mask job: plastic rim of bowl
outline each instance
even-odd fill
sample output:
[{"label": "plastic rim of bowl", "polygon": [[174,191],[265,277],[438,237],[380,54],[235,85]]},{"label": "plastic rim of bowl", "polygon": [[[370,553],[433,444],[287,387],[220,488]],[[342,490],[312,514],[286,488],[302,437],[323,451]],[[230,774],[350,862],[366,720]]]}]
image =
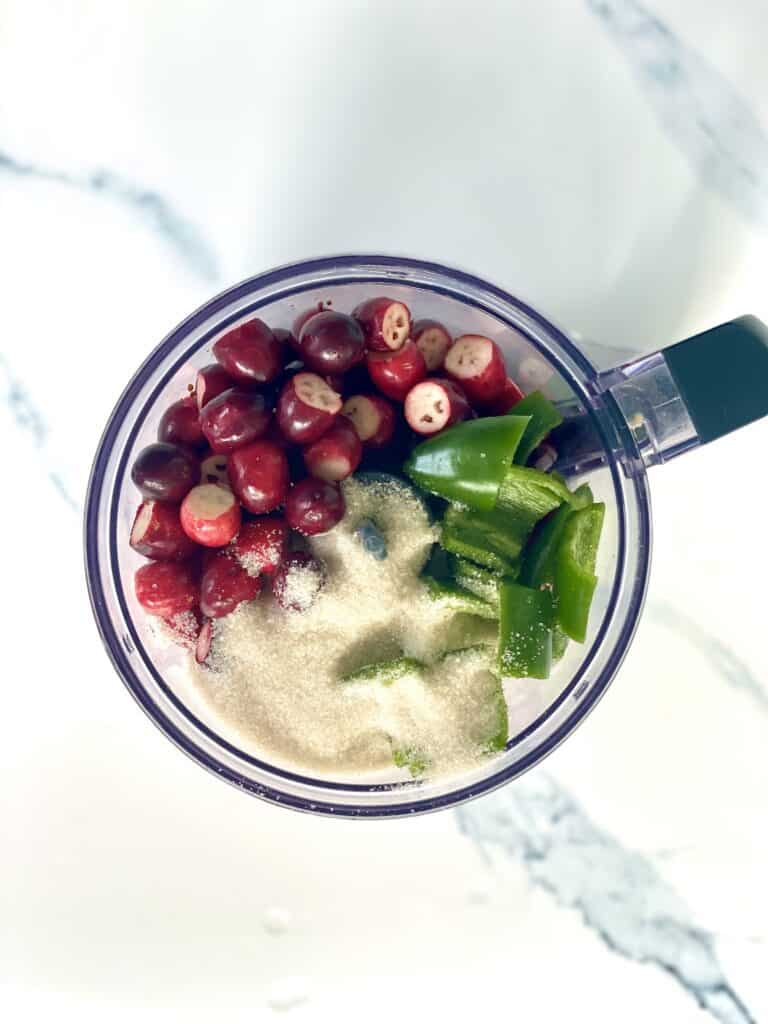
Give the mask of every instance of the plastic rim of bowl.
[{"label": "plastic rim of bowl", "polygon": [[[368,818],[401,816],[438,810],[480,796],[514,779],[546,757],[585,719],[614,677],[632,640],[644,600],[650,563],[651,517],[646,475],[635,442],[611,396],[598,396],[591,385],[597,375],[594,367],[565,334],[535,310],[503,290],[468,273],[423,260],[391,256],[355,254],[314,259],[277,268],[239,283],[211,299],[170,332],[138,369],[117,402],[99,442],[88,485],[84,522],[85,573],[96,624],[110,659],[132,696],[166,736],[197,763],[239,788],[275,804],[324,815]],[[597,634],[576,673],[553,703],[531,724],[506,745],[512,751],[549,722],[551,728],[543,739],[518,757],[468,784],[458,775],[436,794],[420,794],[421,783],[358,785],[313,779],[280,769],[240,751],[198,720],[173,694],[153,667],[132,623],[119,580],[116,535],[119,488],[131,442],[154,396],[180,365],[228,323],[277,300],[332,284],[400,284],[445,296],[490,315],[520,333],[557,368],[589,414],[602,443],[612,481],[618,516],[617,569],[608,605]],[[131,660],[138,653],[169,705],[162,708],[138,676]],[[260,781],[243,773],[246,765],[268,775],[269,781]],[[151,383],[151,394],[142,398],[141,412],[133,407]],[[191,345],[188,337],[205,326],[203,334]],[[173,357],[160,377],[155,378],[159,367]]]}]

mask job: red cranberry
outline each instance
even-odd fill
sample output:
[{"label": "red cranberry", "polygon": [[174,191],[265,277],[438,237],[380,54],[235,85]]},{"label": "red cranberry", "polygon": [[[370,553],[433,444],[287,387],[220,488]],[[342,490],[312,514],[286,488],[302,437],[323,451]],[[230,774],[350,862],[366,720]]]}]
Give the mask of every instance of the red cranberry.
[{"label": "red cranberry", "polygon": [[234,553],[239,562],[251,575],[268,574],[274,573],[281,563],[286,553],[289,531],[287,524],[282,518],[261,518],[244,524],[233,544]]},{"label": "red cranberry", "polygon": [[290,477],[288,460],[284,451],[273,442],[262,440],[237,450],[230,456],[228,466],[229,477],[233,490],[246,509],[255,514],[263,514],[271,511],[284,503],[289,485]]},{"label": "red cranberry", "polygon": [[134,581],[136,597],[139,603],[149,614],[163,618],[168,618],[192,609],[197,604],[198,588],[194,573],[188,564],[174,562],[151,562],[139,568],[136,573]]},{"label": "red cranberry", "polygon": [[370,350],[381,351],[395,351],[401,348],[409,337],[411,318],[409,308],[402,303],[386,297],[375,297],[362,302],[353,312],[353,316],[362,327],[367,346]]},{"label": "red cranberry", "polygon": [[276,601],[286,611],[306,612],[311,606],[327,580],[324,564],[307,552],[294,552],[287,557],[275,575],[272,586],[273,594]]},{"label": "red cranberry", "polygon": [[197,402],[195,396],[189,396],[174,403],[168,407],[161,417],[158,427],[158,441],[199,447],[205,442],[200,425]]},{"label": "red cranberry", "polygon": [[202,613],[208,618],[219,618],[232,612],[241,602],[254,600],[263,588],[260,577],[250,575],[229,552],[218,552],[208,563],[203,572],[200,589],[200,605]]},{"label": "red cranberry", "polygon": [[471,416],[472,411],[463,392],[455,383],[447,379],[433,378],[420,382],[408,393],[404,405],[404,413],[409,426],[419,434],[430,435],[439,431]]},{"label": "red cranberry", "polygon": [[279,427],[286,439],[296,443],[310,443],[320,437],[333,423],[339,414],[342,404],[341,396],[332,390],[322,378],[316,374],[303,372],[297,374],[285,384],[278,400],[277,409],[277,419]]},{"label": "red cranberry", "polygon": [[131,479],[145,498],[161,501],[179,502],[200,479],[200,465],[190,451],[175,444],[156,442],[142,449],[133,464],[131,471]]},{"label": "red cranberry", "polygon": [[131,531],[129,541],[131,547],[140,554],[148,558],[159,560],[186,560],[195,552],[195,545],[185,533],[181,525],[178,506],[174,504],[149,500],[144,502],[139,507]]},{"label": "red cranberry", "polygon": [[372,381],[376,388],[389,398],[400,402],[404,400],[410,389],[426,377],[426,366],[423,355],[413,341],[407,341],[400,350],[393,352],[372,352],[367,355],[367,367]]},{"label": "red cranberry", "polygon": [[174,642],[190,651],[194,651],[197,644],[202,622],[199,610],[195,607],[163,619],[164,626]]},{"label": "red cranberry", "polygon": [[448,350],[454,342],[446,329],[440,322],[430,319],[421,319],[413,324],[411,335],[412,339],[424,356],[427,371],[431,373],[441,368]]},{"label": "red cranberry", "polygon": [[213,363],[201,368],[197,373],[195,387],[198,409],[202,410],[207,403],[235,385],[235,381],[227,371],[218,363]]},{"label": "red cranberry", "polygon": [[263,395],[238,388],[233,388],[224,392],[207,404],[201,414],[201,422],[204,435],[214,452],[230,452],[255,440],[265,433],[269,425],[271,414]]},{"label": "red cranberry", "polygon": [[488,338],[476,335],[464,335],[457,339],[445,357],[444,366],[447,375],[459,383],[472,405],[484,406],[498,398],[504,389],[507,378],[503,354],[495,342]]},{"label": "red cranberry", "polygon": [[281,371],[284,360],[283,346],[266,324],[257,318],[226,332],[213,346],[213,351],[217,360],[234,379],[246,382],[264,383],[273,380]]},{"label": "red cranberry", "polygon": [[191,490],[182,503],[180,514],[181,524],[187,536],[197,543],[206,547],[220,547],[229,543],[238,532],[241,521],[241,512],[239,503],[231,491],[213,484],[201,484]]},{"label": "red cranberry", "polygon": [[342,415],[347,417],[352,423],[362,442],[369,447],[382,447],[389,443],[394,433],[396,424],[396,414],[391,404],[381,396],[356,394],[347,399],[342,408]]},{"label": "red cranberry", "polygon": [[200,482],[207,484],[216,484],[231,489],[227,468],[228,464],[228,456],[224,454],[211,453],[203,458],[200,463]]},{"label": "red cranberry", "polygon": [[511,378],[507,378],[501,393],[491,402],[483,405],[483,410],[486,415],[503,415],[510,411],[525,395]]},{"label": "red cranberry", "polygon": [[295,485],[289,493],[286,502],[286,519],[291,528],[305,535],[314,535],[324,533],[335,527],[343,517],[345,509],[344,499],[337,484],[308,477]]},{"label": "red cranberry", "polygon": [[310,318],[303,326],[299,338],[301,357],[309,370],[322,374],[345,373],[364,358],[365,342],[361,327],[352,317],[334,311],[328,310]]},{"label": "red cranberry", "polygon": [[358,467],[362,457],[362,443],[352,423],[341,416],[338,421],[316,441],[304,449],[304,460],[308,473],[321,480],[330,481],[340,481],[350,476]]}]

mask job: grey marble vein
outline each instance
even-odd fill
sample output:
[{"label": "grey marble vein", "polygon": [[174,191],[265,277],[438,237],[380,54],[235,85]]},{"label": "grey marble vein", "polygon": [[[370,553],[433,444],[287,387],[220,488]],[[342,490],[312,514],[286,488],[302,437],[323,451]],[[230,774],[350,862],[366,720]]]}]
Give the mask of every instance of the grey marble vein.
[{"label": "grey marble vein", "polygon": [[635,0],[586,0],[587,6],[598,18],[630,64],[638,82],[668,137],[679,148],[702,183],[728,201],[748,219],[765,225],[768,220],[768,136],[748,103],[713,65],[681,40],[645,6]]},{"label": "grey marble vein", "polygon": [[0,351],[0,401],[6,405],[18,430],[28,437],[34,446],[41,454],[49,481],[66,504],[75,511],[79,511],[80,504],[66,484],[59,471],[47,465],[49,461],[47,450],[49,431],[44,418],[21,381],[14,373],[5,355]]},{"label": "grey marble vein", "polygon": [[717,956],[712,936],[695,925],[684,903],[648,858],[621,845],[615,838],[592,823],[586,813],[565,790],[545,774],[535,770],[500,791],[456,809],[460,829],[485,856],[493,846],[522,863],[533,883],[550,893],[561,906],[577,909],[586,925],[614,952],[638,963],[652,965],[668,974],[720,1024],[755,1024],[755,1018],[728,981]]},{"label": "grey marble vein", "polygon": [[664,601],[654,600],[648,604],[645,613],[650,620],[684,637],[701,652],[721,677],[735,689],[741,690],[755,702],[762,712],[768,712],[768,691],[746,662],[715,636],[672,604]]},{"label": "grey marble vein", "polygon": [[103,169],[80,175],[68,173],[59,169],[22,161],[0,150],[0,172],[46,181],[102,195],[127,207],[139,214],[144,221],[173,247],[191,269],[204,279],[215,280],[218,275],[217,259],[212,247],[195,225],[175,210],[169,201],[157,192],[149,190],[110,171]]}]

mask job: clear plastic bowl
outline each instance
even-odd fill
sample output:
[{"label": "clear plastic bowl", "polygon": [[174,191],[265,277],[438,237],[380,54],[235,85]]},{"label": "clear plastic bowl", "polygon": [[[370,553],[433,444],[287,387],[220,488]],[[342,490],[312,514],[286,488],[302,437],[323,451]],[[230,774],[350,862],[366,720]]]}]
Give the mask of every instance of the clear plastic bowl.
[{"label": "clear plastic bowl", "polygon": [[[650,506],[643,458],[616,400],[598,386],[599,372],[565,335],[533,309],[498,288],[465,273],[422,261],[376,256],[347,256],[306,261],[254,277],[215,297],[172,331],[142,364],[120,397],[99,443],[91,475],[85,513],[86,574],[96,622],[111,660],[130,692],[153,721],[181,750],[218,776],[265,800],[301,810],[341,816],[382,817],[436,810],[485,793],[515,778],[551,752],[594,707],[617,671],[632,638],[644,598],[650,558]],[[142,560],[128,547],[128,534],[140,498],[130,480],[130,467],[139,449],[154,440],[162,411],[185,392],[197,368],[211,361],[211,343],[233,325],[258,315],[271,325],[289,327],[297,313],[328,299],[337,310],[349,311],[363,298],[379,292],[404,301],[418,317],[433,317],[445,323],[454,334],[477,333],[492,337],[504,350],[512,377],[519,375],[579,413],[591,439],[588,456],[572,468],[573,483],[588,479],[597,499],[606,503],[606,520],[597,568],[599,581],[585,644],[572,644],[548,681],[507,681],[511,737],[505,750],[461,775],[421,780],[404,779],[404,771],[393,769],[391,779],[368,784],[357,777],[312,778],[260,758],[257,752],[240,749],[200,707],[183,700],[174,682],[174,660],[184,656],[159,645],[133,595],[132,576]]]}]

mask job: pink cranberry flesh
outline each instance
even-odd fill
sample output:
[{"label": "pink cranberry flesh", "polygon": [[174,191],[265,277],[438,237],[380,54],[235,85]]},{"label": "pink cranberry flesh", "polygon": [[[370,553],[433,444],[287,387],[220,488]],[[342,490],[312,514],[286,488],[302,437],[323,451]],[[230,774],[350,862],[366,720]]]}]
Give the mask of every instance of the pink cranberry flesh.
[{"label": "pink cranberry flesh", "polygon": [[233,388],[224,392],[207,404],[201,414],[201,424],[206,439],[215,453],[228,453],[250,443],[263,435],[269,426],[271,413],[262,394],[237,388]]},{"label": "pink cranberry flesh", "polygon": [[231,489],[227,468],[228,464],[228,455],[221,453],[211,453],[203,458],[200,463],[200,482],[207,484],[216,484]]},{"label": "pink cranberry flesh", "polygon": [[306,612],[311,606],[327,580],[324,564],[307,552],[295,552],[287,556],[275,575],[272,586],[273,594],[276,601],[286,611]]},{"label": "pink cranberry flesh", "polygon": [[140,505],[134,520],[129,539],[130,546],[141,555],[156,560],[184,560],[192,556],[195,550],[195,545],[182,529],[178,506],[174,504],[149,500]]},{"label": "pink cranberry flesh", "polygon": [[462,390],[449,379],[432,378],[419,383],[407,395],[404,405],[405,418],[413,430],[420,434],[427,435],[434,434],[449,426],[471,416],[472,411]]},{"label": "pink cranberry flesh", "polygon": [[151,562],[140,567],[135,574],[134,582],[136,598],[143,609],[152,615],[167,619],[194,608],[197,604],[198,594],[197,580],[189,565],[182,563],[166,562]]},{"label": "pink cranberry flesh", "polygon": [[510,411],[525,395],[511,378],[507,378],[503,388],[499,395],[491,402],[483,405],[483,411],[488,415],[503,415]]},{"label": "pink cranberry flesh", "polygon": [[272,511],[285,502],[290,480],[289,464],[284,450],[275,443],[265,440],[261,440],[236,451],[230,456],[228,466],[229,479],[235,493],[245,508],[256,515]]},{"label": "pink cranberry flesh", "polygon": [[259,577],[250,575],[229,552],[219,552],[208,563],[203,573],[200,588],[200,605],[203,615],[210,619],[219,618],[232,612],[241,602],[253,600],[258,596],[262,588],[262,582]]},{"label": "pink cranberry flesh", "polygon": [[401,403],[413,387],[426,377],[426,365],[422,353],[413,341],[408,341],[397,351],[388,353],[378,352],[369,353],[367,357],[367,367],[372,381],[376,388],[387,397]]},{"label": "pink cranberry flesh", "polygon": [[310,536],[324,533],[335,527],[343,517],[345,510],[344,499],[337,484],[308,477],[295,485],[289,493],[286,502],[286,517],[289,527],[303,534]]},{"label": "pink cranberry flesh", "polygon": [[200,479],[200,467],[198,461],[190,451],[175,444],[158,442],[143,448],[132,465],[131,476],[133,482],[145,498],[160,501],[179,502]]},{"label": "pink cranberry flesh", "polygon": [[345,479],[355,472],[362,458],[362,443],[353,424],[341,416],[338,421],[316,441],[304,449],[304,460],[308,473],[321,480],[333,482]]},{"label": "pink cranberry flesh", "polygon": [[342,408],[342,415],[350,420],[362,442],[369,447],[381,447],[389,443],[395,431],[396,421],[395,410],[387,400],[377,395],[367,395],[357,394],[347,399]]},{"label": "pink cranberry flesh", "polygon": [[446,354],[453,343],[451,336],[445,327],[437,321],[430,319],[421,319],[413,324],[411,335],[412,339],[424,356],[427,369],[430,373],[440,369],[443,365]]},{"label": "pink cranberry flesh", "polygon": [[213,399],[234,386],[236,382],[230,374],[219,363],[212,363],[198,370],[195,385],[195,393],[199,411]]},{"label": "pink cranberry flesh", "polygon": [[241,519],[240,505],[232,492],[214,484],[201,484],[192,489],[182,503],[180,513],[181,525],[188,537],[204,547],[220,547],[229,543],[237,533],[240,527]]},{"label": "pink cranberry flesh", "polygon": [[460,384],[470,402],[474,405],[483,406],[491,402],[499,396],[503,390],[507,379],[504,357],[495,342],[488,338],[476,335],[464,335],[457,339],[445,357],[444,366],[447,375]]},{"label": "pink cranberry flesh", "polygon": [[254,319],[231,330],[217,340],[213,347],[213,352],[217,360],[232,377],[239,381],[255,383],[267,383],[279,375],[284,362],[284,347],[267,325],[259,319]]},{"label": "pink cranberry flesh", "polygon": [[351,317],[338,312],[328,310],[311,317],[302,328],[299,337],[299,345],[301,357],[309,370],[319,374],[331,374],[344,373],[363,360],[365,349],[365,339],[360,325]]},{"label": "pink cranberry flesh", "polygon": [[243,568],[252,575],[271,574],[276,571],[286,554],[289,531],[287,523],[282,518],[264,518],[244,523],[233,545],[235,556]]},{"label": "pink cranberry flesh", "polygon": [[205,443],[200,424],[196,396],[189,396],[174,403],[163,413],[158,426],[158,441],[186,445],[197,447]]},{"label": "pink cranberry flesh", "polygon": [[333,424],[340,412],[342,405],[341,395],[333,391],[322,377],[312,373],[301,372],[297,374],[284,385],[277,403],[277,420],[281,431],[287,440],[301,444],[310,443],[318,438]]},{"label": "pink cranberry flesh", "polygon": [[395,351],[401,348],[410,335],[411,317],[408,307],[402,303],[386,297],[375,297],[362,302],[353,312],[353,316],[362,327],[368,349],[376,351]]}]

